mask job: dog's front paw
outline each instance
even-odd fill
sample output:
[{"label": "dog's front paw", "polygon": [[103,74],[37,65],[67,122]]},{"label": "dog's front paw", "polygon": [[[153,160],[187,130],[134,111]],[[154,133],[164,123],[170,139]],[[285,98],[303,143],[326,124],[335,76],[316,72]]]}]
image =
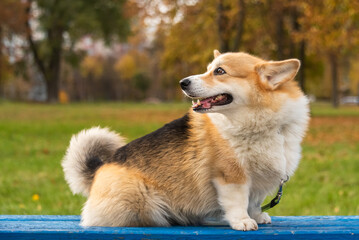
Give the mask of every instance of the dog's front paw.
[{"label": "dog's front paw", "polygon": [[268,213],[264,212],[262,212],[257,215],[253,216],[253,217],[258,224],[270,224],[271,222],[271,218]]},{"label": "dog's front paw", "polygon": [[245,231],[256,230],[258,229],[258,226],[255,220],[250,218],[244,218],[246,219],[242,219],[233,221],[230,222],[231,227],[235,230]]}]

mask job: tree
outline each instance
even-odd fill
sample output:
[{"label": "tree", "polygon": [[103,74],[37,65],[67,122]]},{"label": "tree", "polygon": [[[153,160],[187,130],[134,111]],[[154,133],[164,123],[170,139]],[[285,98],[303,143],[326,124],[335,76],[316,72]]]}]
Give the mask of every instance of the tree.
[{"label": "tree", "polygon": [[[169,96],[183,96],[175,93],[173,89],[177,89],[178,82],[182,77],[203,72],[207,63],[212,60],[212,51],[216,48],[224,52],[242,50],[269,59],[273,58],[282,59],[297,57],[301,60],[302,66],[298,78],[301,87],[305,92],[305,72],[309,74],[316,73],[315,79],[322,73],[322,56],[326,56],[332,68],[332,81],[334,102],[338,102],[338,83],[339,67],[343,57],[348,57],[355,52],[358,40],[358,16],[359,2],[347,0],[312,1],[308,0],[275,0],[239,1],[219,0],[197,1],[173,1],[157,0],[148,5],[150,10],[155,13],[155,17],[162,19],[158,26],[153,47],[154,56],[161,61],[157,77],[170,92]],[[160,12],[152,11],[151,4],[159,4],[167,6],[168,11]],[[311,80],[309,87],[319,83]]]},{"label": "tree", "polygon": [[244,31],[244,27],[246,14],[246,4],[244,0],[231,1],[219,0],[217,2],[217,25],[219,41],[220,49],[221,52],[238,51],[241,45]]},{"label": "tree", "polygon": [[305,91],[305,74],[306,61],[305,57],[306,53],[306,41],[303,39],[298,39],[295,33],[302,31],[298,20],[303,15],[301,5],[302,0],[258,0],[258,6],[262,21],[262,27],[264,27],[266,34],[270,37],[271,41],[274,45],[274,52],[273,56],[277,59],[297,58],[301,60],[301,68],[298,75],[299,83],[302,90]]},{"label": "tree", "polygon": [[340,64],[343,59],[357,50],[359,42],[359,1],[343,0],[313,1],[308,0],[300,2],[303,14],[298,20],[302,27],[299,36],[303,39],[307,41],[311,48],[313,48],[316,52],[324,55],[327,59],[330,65],[331,70],[332,100],[332,104],[335,108],[339,106],[339,68]]},{"label": "tree", "polygon": [[[173,96],[182,97],[182,93],[179,91],[178,82],[183,77],[204,71],[206,66],[213,56],[213,49],[219,47],[216,31],[216,0],[210,0],[205,2],[201,1],[194,5],[184,7],[182,11],[183,17],[180,21],[174,22],[169,26],[169,30],[163,34],[165,36],[164,40],[163,51],[161,55],[161,70],[165,72],[162,78],[163,87],[169,90],[168,95]],[[162,28],[161,30],[166,31],[167,29]]]},{"label": "tree", "polygon": [[[26,22],[26,37],[35,62],[46,83],[48,99],[49,102],[57,102],[59,89],[61,62],[64,56],[65,51],[72,51],[75,42],[81,37],[85,35],[90,35],[95,38],[102,37],[108,42],[115,40],[124,40],[129,33],[129,21],[123,10],[125,7],[125,0],[109,0],[105,1],[87,0],[78,0],[74,1],[68,0],[28,0],[26,10],[27,17]],[[32,29],[31,24],[31,20],[37,21],[40,29],[36,30]],[[35,39],[34,34],[42,32],[44,36],[42,39]],[[40,16],[34,16],[36,12]]]},{"label": "tree", "polygon": [[14,35],[22,35],[25,29],[23,23],[25,19],[24,8],[23,4],[17,0],[2,0],[0,3],[0,88],[1,88],[6,79],[8,74],[9,64],[6,57],[3,53],[5,52],[4,45],[3,45],[5,38],[10,38]]},{"label": "tree", "polygon": [[150,82],[148,76],[148,68],[150,61],[149,57],[143,49],[140,51],[137,49],[131,49],[127,53],[117,60],[113,67],[117,73],[123,83],[124,93],[128,98],[142,99],[146,97],[146,93],[150,86]]},{"label": "tree", "polygon": [[80,72],[82,77],[86,77],[86,81],[81,81],[82,84],[80,85],[79,92],[82,99],[90,100],[95,97],[94,91],[90,91],[93,89],[97,89],[92,87],[95,85],[95,81],[100,78],[100,77],[103,73],[104,67],[104,60],[99,56],[87,56],[82,59],[82,60],[80,64]]}]

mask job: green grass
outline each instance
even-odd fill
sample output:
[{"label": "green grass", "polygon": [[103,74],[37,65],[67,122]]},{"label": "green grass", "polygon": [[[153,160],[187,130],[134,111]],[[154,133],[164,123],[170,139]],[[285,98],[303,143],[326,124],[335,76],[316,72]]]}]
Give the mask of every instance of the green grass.
[{"label": "green grass", "polygon": [[311,109],[313,117],[314,116],[359,116],[359,106],[353,105],[342,106],[336,109],[331,107],[328,103],[324,102],[320,102],[318,103],[312,104]]},{"label": "green grass", "polygon": [[[109,127],[131,140],[157,129],[165,123],[184,114],[190,104],[186,103],[152,105],[135,103],[109,103],[87,104],[53,105],[13,103],[1,103],[0,111],[0,214],[79,214],[85,199],[79,196],[73,196],[64,180],[63,174],[60,163],[71,136],[82,129],[97,125]],[[324,104],[317,104],[312,106],[312,118],[311,126],[303,145],[303,159],[294,177],[286,184],[282,201],[278,206],[268,212],[273,215],[359,215],[359,107],[348,107],[335,110]]]}]

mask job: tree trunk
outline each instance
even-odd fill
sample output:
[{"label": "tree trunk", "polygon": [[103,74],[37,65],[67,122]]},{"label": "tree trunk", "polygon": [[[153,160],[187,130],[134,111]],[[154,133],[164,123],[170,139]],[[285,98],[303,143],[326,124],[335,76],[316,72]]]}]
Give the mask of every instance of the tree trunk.
[{"label": "tree trunk", "polygon": [[284,45],[283,41],[285,37],[284,34],[284,29],[283,14],[281,13],[277,15],[276,24],[276,32],[277,58],[279,60],[283,60],[284,56],[283,52],[284,50]]},{"label": "tree trunk", "polygon": [[26,20],[25,24],[26,30],[26,37],[30,47],[30,49],[33,55],[35,63],[37,66],[41,74],[43,75],[44,79],[47,79],[45,75],[46,75],[46,71],[44,61],[40,58],[38,49],[33,39],[31,27],[30,25],[31,11],[32,0],[30,0],[27,2],[27,6],[25,10],[26,12]]},{"label": "tree trunk", "polygon": [[[218,0],[217,7],[217,27],[219,40],[220,50],[221,52],[238,51],[242,41],[244,31],[244,27],[246,11],[246,6],[244,0],[238,0],[237,5],[238,3],[238,10],[237,15],[235,20],[235,24],[230,20],[226,14],[230,9],[230,7],[225,5],[223,0]],[[232,38],[231,32],[235,32],[234,38]]]},{"label": "tree trunk", "polygon": [[[306,44],[305,40],[301,40],[299,43],[299,48],[298,57],[301,62],[301,69],[298,74],[299,84],[301,88],[304,93],[306,92],[305,85],[305,75],[306,61],[305,57],[306,49]],[[299,11],[297,7],[293,7],[291,10],[292,14],[291,15],[292,26],[294,31],[296,32],[300,32],[301,28],[299,21],[298,22],[299,15],[302,15]],[[291,51],[291,56],[295,56],[296,49],[296,45],[298,45],[292,38],[291,41],[291,46],[290,53]]]},{"label": "tree trunk", "polygon": [[229,44],[229,40],[228,38],[226,29],[228,24],[228,20],[226,16],[225,15],[225,7],[223,3],[223,0],[218,0],[217,9],[217,27],[219,40],[220,48],[220,52],[226,52],[230,51]]},{"label": "tree trunk", "polygon": [[239,51],[239,49],[241,45],[244,31],[244,27],[246,12],[246,8],[245,1],[243,0],[238,0],[238,4],[239,10],[237,14],[237,24],[235,25],[236,27],[236,33],[233,45],[232,51]]},{"label": "tree trunk", "polygon": [[305,76],[306,60],[305,56],[306,48],[306,44],[305,40],[303,40],[300,42],[299,51],[299,58],[301,62],[301,69],[299,72],[299,77],[298,75],[299,80],[299,84],[303,92],[306,93],[305,82]]},{"label": "tree trunk", "polygon": [[47,102],[51,103],[55,103],[59,101],[58,100],[59,86],[58,86],[56,81],[46,81],[47,97]]},{"label": "tree trunk", "polygon": [[[45,80],[47,91],[47,102],[58,102],[58,97],[60,78],[61,59],[62,51],[63,37],[64,29],[61,25],[60,20],[52,22],[47,29],[47,37],[45,40],[49,49],[50,55],[48,56],[43,55],[41,56],[38,50],[38,47],[33,39],[32,31],[30,25],[31,12],[31,8],[32,0],[29,0],[27,4],[26,11],[27,16],[25,24],[26,26],[26,36],[29,43],[30,49],[33,55],[35,63]],[[55,1],[54,5],[56,5],[58,1]]]},{"label": "tree trunk", "polygon": [[61,60],[62,50],[63,36],[63,32],[62,28],[55,23],[52,28],[48,30],[48,40],[51,53],[50,55],[47,73],[48,78],[46,80],[48,93],[47,91],[47,102],[57,102],[58,98],[60,79]]},{"label": "tree trunk", "polygon": [[331,70],[331,74],[332,90],[332,103],[333,107],[337,108],[339,105],[339,92],[338,81],[339,83],[338,74],[338,59],[336,55],[337,54],[330,54],[329,58]]}]

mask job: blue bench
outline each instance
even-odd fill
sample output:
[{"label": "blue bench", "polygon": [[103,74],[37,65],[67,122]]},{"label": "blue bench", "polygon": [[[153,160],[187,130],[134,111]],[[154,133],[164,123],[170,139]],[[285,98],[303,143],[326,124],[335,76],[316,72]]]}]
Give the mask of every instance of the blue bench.
[{"label": "blue bench", "polygon": [[147,228],[139,227],[116,227],[112,228],[108,227],[92,227],[84,228],[79,226],[80,216],[74,216],[28,215],[30,216],[8,215],[0,215],[0,239],[83,239],[214,239],[218,240],[227,239],[249,239],[253,240],[260,239],[347,239],[359,239],[359,216],[308,216],[272,217],[272,224],[266,225],[260,225],[258,231],[254,231],[244,232],[232,230],[229,226],[223,223],[211,222],[204,226],[197,226],[183,227],[179,226],[169,227],[151,227]]}]

